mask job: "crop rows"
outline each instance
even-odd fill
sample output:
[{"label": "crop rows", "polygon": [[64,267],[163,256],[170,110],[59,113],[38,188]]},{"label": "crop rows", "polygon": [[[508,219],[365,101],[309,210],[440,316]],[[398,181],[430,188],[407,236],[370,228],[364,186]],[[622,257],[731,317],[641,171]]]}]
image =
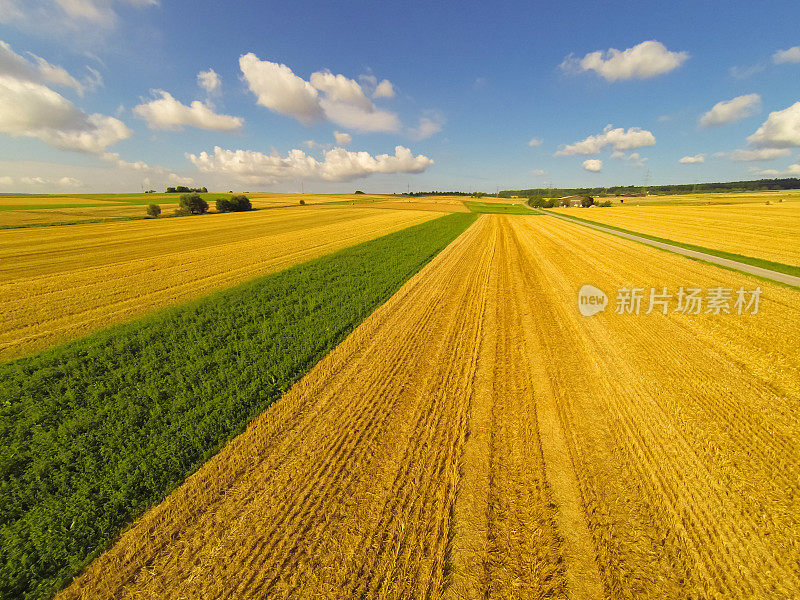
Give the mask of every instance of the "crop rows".
[{"label": "crop rows", "polygon": [[4,552],[0,570],[0,597],[44,598],[108,544],[131,519],[164,496],[217,451],[398,288],[476,218],[472,215],[451,215],[403,230],[173,309],[103,331],[41,354],[0,365],[0,547]]},{"label": "crop rows", "polygon": [[90,333],[100,327],[123,322],[160,308],[174,305],[305,261],[436,217],[435,213],[304,208],[266,210],[245,214],[206,215],[201,218],[186,218],[5,231],[0,239],[0,298],[0,360],[6,360]]},{"label": "crop rows", "polygon": [[615,315],[611,309],[588,320],[577,312],[576,291],[587,281],[609,292],[629,284],[751,287],[755,280],[555,219],[484,215],[227,447],[135,525],[62,594],[62,598],[262,597],[267,598],[725,598],[796,598],[800,592],[800,510],[798,506],[800,363],[797,353],[798,292],[762,282],[765,297],[759,315]]}]

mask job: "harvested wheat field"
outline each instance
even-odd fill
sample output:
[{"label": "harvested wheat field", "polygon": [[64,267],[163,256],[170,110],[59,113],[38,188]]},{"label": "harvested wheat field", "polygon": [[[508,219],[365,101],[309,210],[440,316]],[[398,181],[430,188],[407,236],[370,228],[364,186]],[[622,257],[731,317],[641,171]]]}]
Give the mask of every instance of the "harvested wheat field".
[{"label": "harvested wheat field", "polygon": [[171,219],[76,225],[68,227],[7,230],[0,239],[0,360],[5,360],[62,342],[115,323],[123,322],[156,309],[177,304],[244,281],[434,218],[433,212],[373,211],[358,209],[320,209],[305,207]]},{"label": "harvested wheat field", "polygon": [[[58,598],[551,598],[792,599],[800,596],[800,426],[796,418],[800,397],[800,293],[552,218],[484,215],[378,310],[283,397],[170,496],[144,516]],[[759,314],[615,314],[613,307],[589,319],[577,313],[577,291],[589,282],[610,294],[623,285],[763,288]]]}]

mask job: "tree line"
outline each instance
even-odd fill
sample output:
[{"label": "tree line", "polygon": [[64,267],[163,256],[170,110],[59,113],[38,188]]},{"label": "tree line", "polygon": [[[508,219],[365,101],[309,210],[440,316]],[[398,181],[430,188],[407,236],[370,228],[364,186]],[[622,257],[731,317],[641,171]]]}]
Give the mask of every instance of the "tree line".
[{"label": "tree line", "polygon": [[631,195],[644,193],[669,195],[674,194],[685,194],[703,192],[734,192],[783,190],[800,189],[800,178],[785,178],[781,179],[768,179],[728,182],[688,184],[675,184],[651,186],[623,186],[580,188],[536,188],[517,190],[503,190],[499,192],[499,197],[508,198],[512,196],[527,197],[537,196],[552,197],[559,197],[575,195],[609,196],[618,195]]}]

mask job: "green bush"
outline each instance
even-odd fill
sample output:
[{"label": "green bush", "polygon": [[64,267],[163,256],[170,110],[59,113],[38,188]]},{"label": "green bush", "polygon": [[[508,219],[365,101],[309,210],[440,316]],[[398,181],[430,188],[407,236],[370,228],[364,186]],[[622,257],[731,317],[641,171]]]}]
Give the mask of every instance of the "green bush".
[{"label": "green bush", "polygon": [[306,205],[305,200],[301,199],[299,202],[299,203],[301,206],[305,206]]},{"label": "green bush", "polygon": [[148,204],[146,211],[147,215],[154,218],[158,217],[161,213],[161,207],[156,204]]},{"label": "green bush", "polygon": [[594,203],[594,199],[592,196],[588,195],[583,195],[581,201],[581,206],[584,207],[589,207],[593,205]]},{"label": "green bush", "polygon": [[216,200],[215,205],[217,212],[224,213],[229,212],[233,212],[233,206],[231,202],[228,198],[220,198]]},{"label": "green bush", "polygon": [[180,208],[185,210],[194,215],[204,214],[208,211],[209,207],[208,203],[197,193],[188,193],[180,196],[179,204]]},{"label": "green bush", "polygon": [[252,210],[252,206],[251,202],[247,196],[243,195],[235,195],[230,198],[230,201],[234,208],[232,209],[236,212],[243,212],[247,211]]}]

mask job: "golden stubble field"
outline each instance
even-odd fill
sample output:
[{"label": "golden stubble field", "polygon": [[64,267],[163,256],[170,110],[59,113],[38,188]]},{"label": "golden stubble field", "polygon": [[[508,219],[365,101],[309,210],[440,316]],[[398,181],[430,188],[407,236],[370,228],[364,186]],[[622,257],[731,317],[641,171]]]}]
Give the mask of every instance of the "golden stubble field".
[{"label": "golden stubble field", "polygon": [[167,219],[6,230],[0,232],[0,360],[6,360],[71,339],[113,324],[123,322],[157,309],[174,305],[436,217],[438,213],[413,211],[379,211],[356,208],[309,207]]},{"label": "golden stubble field", "polygon": [[[144,516],[58,598],[546,598],[793,599],[800,596],[800,425],[796,419],[800,401],[800,293],[549,217],[484,215],[378,310],[282,398],[167,499]],[[620,286],[763,288],[759,314],[614,314],[613,307],[589,319],[578,314],[577,291],[588,282],[612,294]]]},{"label": "golden stubble field", "polygon": [[579,209],[552,209],[557,212],[676,241],[800,267],[800,202],[784,202],[780,203],[739,204],[696,206],[616,206],[612,208]]}]

